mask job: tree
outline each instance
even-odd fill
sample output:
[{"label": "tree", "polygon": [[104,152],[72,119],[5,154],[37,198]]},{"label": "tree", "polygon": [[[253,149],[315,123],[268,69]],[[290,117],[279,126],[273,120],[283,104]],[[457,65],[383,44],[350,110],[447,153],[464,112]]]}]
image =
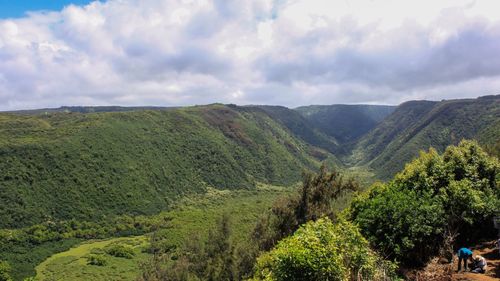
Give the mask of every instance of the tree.
[{"label": "tree", "polygon": [[410,266],[422,264],[448,244],[460,244],[495,234],[491,219],[500,208],[500,198],[499,177],[500,165],[497,158],[488,156],[475,141],[463,140],[456,146],[449,146],[441,156],[434,149],[420,153],[420,157],[410,163],[388,183],[373,186],[368,192],[358,197],[352,202],[349,212],[352,220],[360,226],[362,232],[372,245],[389,256]]},{"label": "tree", "polygon": [[329,172],[326,166],[322,165],[318,174],[307,172],[303,172],[303,177],[302,186],[298,193],[288,198],[281,198],[272,207],[271,212],[261,218],[254,229],[253,238],[259,246],[260,250],[270,250],[279,240],[292,234],[303,224],[311,220],[316,220],[322,217],[328,216],[333,217],[332,205],[334,201],[347,192],[358,190],[358,184],[352,179],[345,180],[341,174],[335,171]]}]

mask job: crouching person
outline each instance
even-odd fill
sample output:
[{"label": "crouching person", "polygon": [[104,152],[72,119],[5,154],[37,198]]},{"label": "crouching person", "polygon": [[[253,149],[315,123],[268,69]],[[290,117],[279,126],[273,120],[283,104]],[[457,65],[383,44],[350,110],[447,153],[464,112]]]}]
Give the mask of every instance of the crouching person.
[{"label": "crouching person", "polygon": [[472,261],[472,254],[473,254],[471,250],[467,248],[460,248],[457,254],[459,259],[458,262],[458,267],[457,272],[461,271],[462,267],[462,263],[463,261],[464,270],[467,271],[468,265],[468,260],[471,259]]},{"label": "crouching person", "polygon": [[474,259],[472,271],[470,272],[477,273],[485,273],[487,268],[487,262],[485,258],[479,255],[477,255]]}]

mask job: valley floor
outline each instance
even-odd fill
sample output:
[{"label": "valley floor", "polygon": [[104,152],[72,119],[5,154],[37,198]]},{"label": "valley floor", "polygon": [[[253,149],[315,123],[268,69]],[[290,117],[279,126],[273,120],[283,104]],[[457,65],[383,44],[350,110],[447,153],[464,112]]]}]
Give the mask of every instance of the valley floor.
[{"label": "valley floor", "polygon": [[[147,237],[143,236],[118,238],[96,241],[88,241],[67,251],[53,255],[41,264],[36,267],[37,276],[37,280],[45,280],[49,281],[64,280],[82,281],[91,280],[135,280],[138,274],[140,262],[146,261],[149,255],[142,251],[147,245]],[[134,258],[130,259],[107,256],[108,265],[104,266],[87,265],[87,257],[95,250],[102,249],[112,244],[126,245],[133,248],[135,254]]]},{"label": "valley floor", "polygon": [[[162,220],[167,222],[160,231],[159,235],[168,243],[172,245],[180,245],[194,233],[205,235],[217,219],[224,213],[231,213],[232,235],[234,240],[246,239],[258,218],[266,209],[270,207],[276,198],[291,193],[296,187],[279,187],[260,184],[257,190],[242,190],[232,191],[211,189],[205,194],[183,199],[174,210],[158,215]],[[149,245],[149,235],[143,235],[132,237],[113,238],[102,240],[92,240],[84,242],[66,251],[54,254],[36,267],[36,281],[67,280],[91,280],[95,281],[124,280],[136,280],[141,271],[139,264],[146,261],[152,256],[144,251]],[[87,265],[87,256],[111,244],[123,244],[133,247],[135,255],[132,259],[119,258],[106,255],[107,265],[103,266]]]}]

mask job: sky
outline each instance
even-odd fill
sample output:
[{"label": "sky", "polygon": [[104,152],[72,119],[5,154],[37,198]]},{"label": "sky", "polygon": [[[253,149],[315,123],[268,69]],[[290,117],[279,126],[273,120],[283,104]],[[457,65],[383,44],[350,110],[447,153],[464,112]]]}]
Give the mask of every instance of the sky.
[{"label": "sky", "polygon": [[474,97],[500,93],[500,2],[496,0],[458,0],[422,1],[384,0],[137,0],[79,1],[10,1],[0,0],[0,110],[57,107],[64,105],[180,106],[212,103],[269,104],[292,107],[313,104],[398,104],[405,101],[422,99],[435,100]]},{"label": "sky", "polygon": [[26,14],[32,11],[41,11],[59,10],[70,4],[81,5],[90,3],[92,1],[86,0],[50,0],[46,1],[40,0],[0,0],[0,18],[16,18],[26,16]]}]

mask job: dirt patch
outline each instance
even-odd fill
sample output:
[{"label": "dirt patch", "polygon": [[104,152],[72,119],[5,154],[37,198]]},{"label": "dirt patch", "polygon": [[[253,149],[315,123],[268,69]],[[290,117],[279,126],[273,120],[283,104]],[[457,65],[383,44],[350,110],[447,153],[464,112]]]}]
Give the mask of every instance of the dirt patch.
[{"label": "dirt patch", "polygon": [[496,281],[500,280],[500,255],[496,246],[496,241],[489,241],[472,248],[474,255],[481,255],[486,258],[488,265],[486,274],[476,274],[468,272],[463,272],[457,273],[456,270],[458,267],[458,258],[454,257],[453,263],[448,263],[445,259],[439,258],[435,258],[422,270],[410,272],[405,274],[408,280],[417,281]]},{"label": "dirt patch", "polygon": [[[454,273],[452,281],[487,281],[500,280],[500,255],[496,246],[496,241],[489,241],[472,248],[474,255],[480,255],[486,258],[488,266],[485,274],[476,274],[468,272]],[[454,262],[454,268],[457,269],[457,259]]]}]

